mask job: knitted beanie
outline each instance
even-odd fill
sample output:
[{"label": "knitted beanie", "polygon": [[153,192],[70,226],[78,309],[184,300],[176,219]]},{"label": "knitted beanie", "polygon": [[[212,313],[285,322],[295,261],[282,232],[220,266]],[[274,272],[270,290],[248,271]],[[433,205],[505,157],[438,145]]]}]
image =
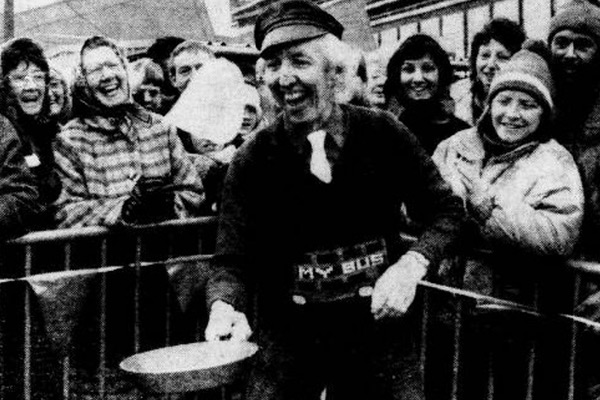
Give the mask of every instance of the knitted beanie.
[{"label": "knitted beanie", "polygon": [[495,76],[491,84],[488,100],[488,105],[496,95],[503,90],[515,90],[522,91],[532,96],[546,109],[552,114],[554,109],[554,86],[551,74],[547,62],[539,55],[531,51],[524,49],[514,54],[510,60]]},{"label": "knitted beanie", "polygon": [[585,0],[573,0],[559,10],[559,12],[551,19],[548,40],[550,44],[555,34],[562,30],[568,29],[578,33],[589,35],[595,39],[596,43],[600,43],[600,7],[596,6]]}]

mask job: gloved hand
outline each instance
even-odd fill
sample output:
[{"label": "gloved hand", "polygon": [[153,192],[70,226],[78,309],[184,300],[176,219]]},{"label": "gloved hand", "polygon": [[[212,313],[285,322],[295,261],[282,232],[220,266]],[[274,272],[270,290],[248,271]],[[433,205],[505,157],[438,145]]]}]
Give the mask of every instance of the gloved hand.
[{"label": "gloved hand", "polygon": [[391,265],[377,281],[374,288],[371,301],[371,311],[375,318],[378,319],[389,317],[398,317],[405,314],[415,297],[418,282],[425,276],[429,262],[423,255],[414,251],[407,251],[395,264]]},{"label": "gloved hand", "polygon": [[459,168],[461,179],[466,191],[467,200],[467,208],[469,212],[478,222],[483,223],[490,217],[495,206],[494,198],[489,191],[489,186],[479,175],[471,173],[469,174]]},{"label": "gloved hand", "polygon": [[208,323],[205,332],[205,339],[208,341],[228,340],[237,341],[245,341],[251,336],[252,332],[245,314],[237,311],[231,305],[220,300],[217,300],[212,304]]},{"label": "gloved hand", "polygon": [[218,162],[216,162],[207,172],[202,182],[205,190],[206,202],[211,206],[220,203],[221,193],[223,186],[228,167],[229,165]]},{"label": "gloved hand", "polygon": [[146,224],[159,222],[175,218],[175,193],[167,187],[168,183],[167,179],[160,177],[147,178],[143,177],[138,180],[129,197],[126,199],[122,207],[121,218],[125,223],[134,224]]}]

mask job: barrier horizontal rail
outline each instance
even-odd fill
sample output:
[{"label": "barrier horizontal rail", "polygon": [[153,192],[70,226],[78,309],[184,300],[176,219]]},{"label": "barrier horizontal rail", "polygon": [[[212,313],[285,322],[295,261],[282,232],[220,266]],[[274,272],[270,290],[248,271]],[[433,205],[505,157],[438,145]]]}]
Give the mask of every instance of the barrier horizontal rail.
[{"label": "barrier horizontal rail", "polygon": [[140,225],[133,225],[114,227],[105,227],[99,226],[48,230],[31,232],[17,238],[8,241],[9,244],[20,245],[43,243],[58,241],[65,241],[74,239],[96,237],[105,237],[117,233],[127,232],[138,233],[151,232],[162,229],[199,226],[204,225],[216,225],[216,217],[198,217],[195,218],[172,220],[154,224]]},{"label": "barrier horizontal rail", "polygon": [[[507,308],[529,316],[541,319],[549,318],[561,320],[573,324],[571,364],[576,365],[576,352],[580,350],[577,338],[581,330],[589,328],[600,333],[600,323],[569,313],[560,313],[548,315],[529,304],[523,304],[425,280],[418,283],[425,293],[443,293],[451,297],[456,304],[454,330],[456,339],[454,343],[455,361],[454,380],[458,379],[462,348],[461,337],[464,323],[462,314],[464,310],[463,302],[484,302],[500,308]],[[68,246],[80,239],[99,238],[103,244],[115,234],[125,234],[137,237],[149,233],[175,231],[187,227],[209,228],[210,235],[216,224],[216,217],[202,217],[193,219],[169,221],[158,224],[115,228],[93,227],[32,232],[8,242],[12,245],[24,247],[29,252],[38,245],[55,243]],[[120,265],[123,269],[135,272],[133,280],[135,288],[131,307],[135,308],[133,319],[136,325],[133,336],[133,350],[140,350],[140,339],[145,336],[144,328],[140,324],[145,305],[142,304],[144,288],[142,282],[147,271],[146,267],[161,264],[166,266],[199,262],[208,262],[212,257],[211,252],[203,253],[199,249],[197,254],[182,256],[169,256],[151,264],[137,256],[135,261]],[[111,313],[106,308],[106,298],[111,296],[111,288],[106,288],[106,278],[103,277],[103,288],[100,292],[99,309],[100,349],[98,373],[98,386],[96,390],[99,398],[109,398],[107,386],[110,375],[106,372],[110,366],[107,360],[106,347],[112,344],[106,337],[107,317]],[[29,294],[25,293],[25,300],[19,300],[19,304],[23,303],[22,313],[25,317],[24,345],[23,376],[30,373],[36,357],[35,350],[31,348],[36,333],[32,321]],[[579,274],[596,279],[600,277],[600,263],[581,260],[567,260],[566,266]],[[72,377],[75,368],[68,355],[62,362],[64,366],[63,389],[62,399],[68,399],[72,394],[74,384]],[[33,394],[38,381],[29,376],[20,398],[27,399],[36,398]],[[6,366],[0,365],[0,398],[5,398],[4,393],[15,394],[9,389],[3,388],[3,374],[11,372],[5,370]],[[568,399],[574,399],[575,366],[569,370],[572,375]],[[403,243],[413,243],[416,239],[413,235],[401,234],[400,238]],[[428,314],[429,306],[424,306],[424,327],[433,316]],[[457,385],[454,381],[453,395],[447,398],[459,399]],[[105,253],[99,265],[99,269],[108,267]],[[26,280],[38,274],[34,274],[6,281]],[[166,341],[168,344],[171,326],[166,323]],[[0,331],[0,353],[7,350],[3,349],[3,335]],[[167,309],[162,318],[168,321],[172,316]],[[477,253],[490,255],[490,251],[477,249]],[[165,303],[172,302],[167,292]],[[535,359],[536,353],[533,349],[531,360]],[[0,280],[0,294],[4,289]],[[425,342],[427,335],[426,331],[423,336]]]}]

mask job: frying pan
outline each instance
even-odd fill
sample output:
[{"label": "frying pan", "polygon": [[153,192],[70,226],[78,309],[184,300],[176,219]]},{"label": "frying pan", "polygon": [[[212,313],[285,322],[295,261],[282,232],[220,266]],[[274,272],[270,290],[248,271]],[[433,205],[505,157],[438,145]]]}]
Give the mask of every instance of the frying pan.
[{"label": "frying pan", "polygon": [[152,393],[168,393],[191,392],[228,385],[234,382],[247,368],[250,360],[258,350],[258,346],[251,342],[220,341],[218,342],[200,342],[167,347],[136,354],[123,360],[120,364],[120,368],[140,385],[146,391]]}]

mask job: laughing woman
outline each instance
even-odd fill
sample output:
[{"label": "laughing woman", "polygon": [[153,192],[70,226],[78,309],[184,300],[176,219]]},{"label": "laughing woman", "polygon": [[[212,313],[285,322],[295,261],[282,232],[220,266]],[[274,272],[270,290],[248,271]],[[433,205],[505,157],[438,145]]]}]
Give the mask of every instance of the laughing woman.
[{"label": "laughing woman", "polygon": [[2,75],[2,111],[15,127],[27,153],[26,161],[30,169],[37,178],[40,194],[40,199],[45,205],[49,205],[59,196],[61,188],[61,182],[55,167],[55,161],[52,149],[52,143],[59,129],[56,119],[50,116],[50,104],[48,92],[49,74],[49,65],[42,49],[37,43],[27,38],[17,38],[5,44],[0,54],[0,60]]},{"label": "laughing woman", "polygon": [[387,108],[415,134],[428,153],[432,154],[438,144],[443,140],[459,131],[470,127],[467,123],[455,117],[451,111],[448,103],[449,95],[449,88],[452,78],[452,68],[447,54],[437,42],[429,36],[422,34],[417,34],[408,38],[397,50],[391,58],[387,68],[387,79],[384,89],[385,96],[388,101]]},{"label": "laughing woman", "polygon": [[[559,298],[566,293],[567,286],[555,262],[571,253],[578,238],[583,210],[583,191],[577,168],[569,152],[552,139],[553,86],[548,66],[542,57],[527,50],[520,50],[503,68],[492,81],[486,109],[477,127],[460,132],[439,145],[433,157],[442,175],[464,202],[476,240],[493,252],[491,257],[470,255],[466,272],[458,271],[466,289],[536,307],[560,307]],[[495,355],[494,375],[497,380],[497,399],[525,399],[527,355],[525,335],[534,330],[524,328],[515,317],[519,313],[512,309],[499,310],[497,306],[477,306],[475,316],[485,317],[487,326],[498,340],[489,340]],[[479,342],[470,354],[484,354]],[[487,370],[479,364],[471,373]],[[485,398],[479,393],[468,398]],[[476,319],[479,330],[483,320]],[[477,385],[467,385],[471,391]]]}]

